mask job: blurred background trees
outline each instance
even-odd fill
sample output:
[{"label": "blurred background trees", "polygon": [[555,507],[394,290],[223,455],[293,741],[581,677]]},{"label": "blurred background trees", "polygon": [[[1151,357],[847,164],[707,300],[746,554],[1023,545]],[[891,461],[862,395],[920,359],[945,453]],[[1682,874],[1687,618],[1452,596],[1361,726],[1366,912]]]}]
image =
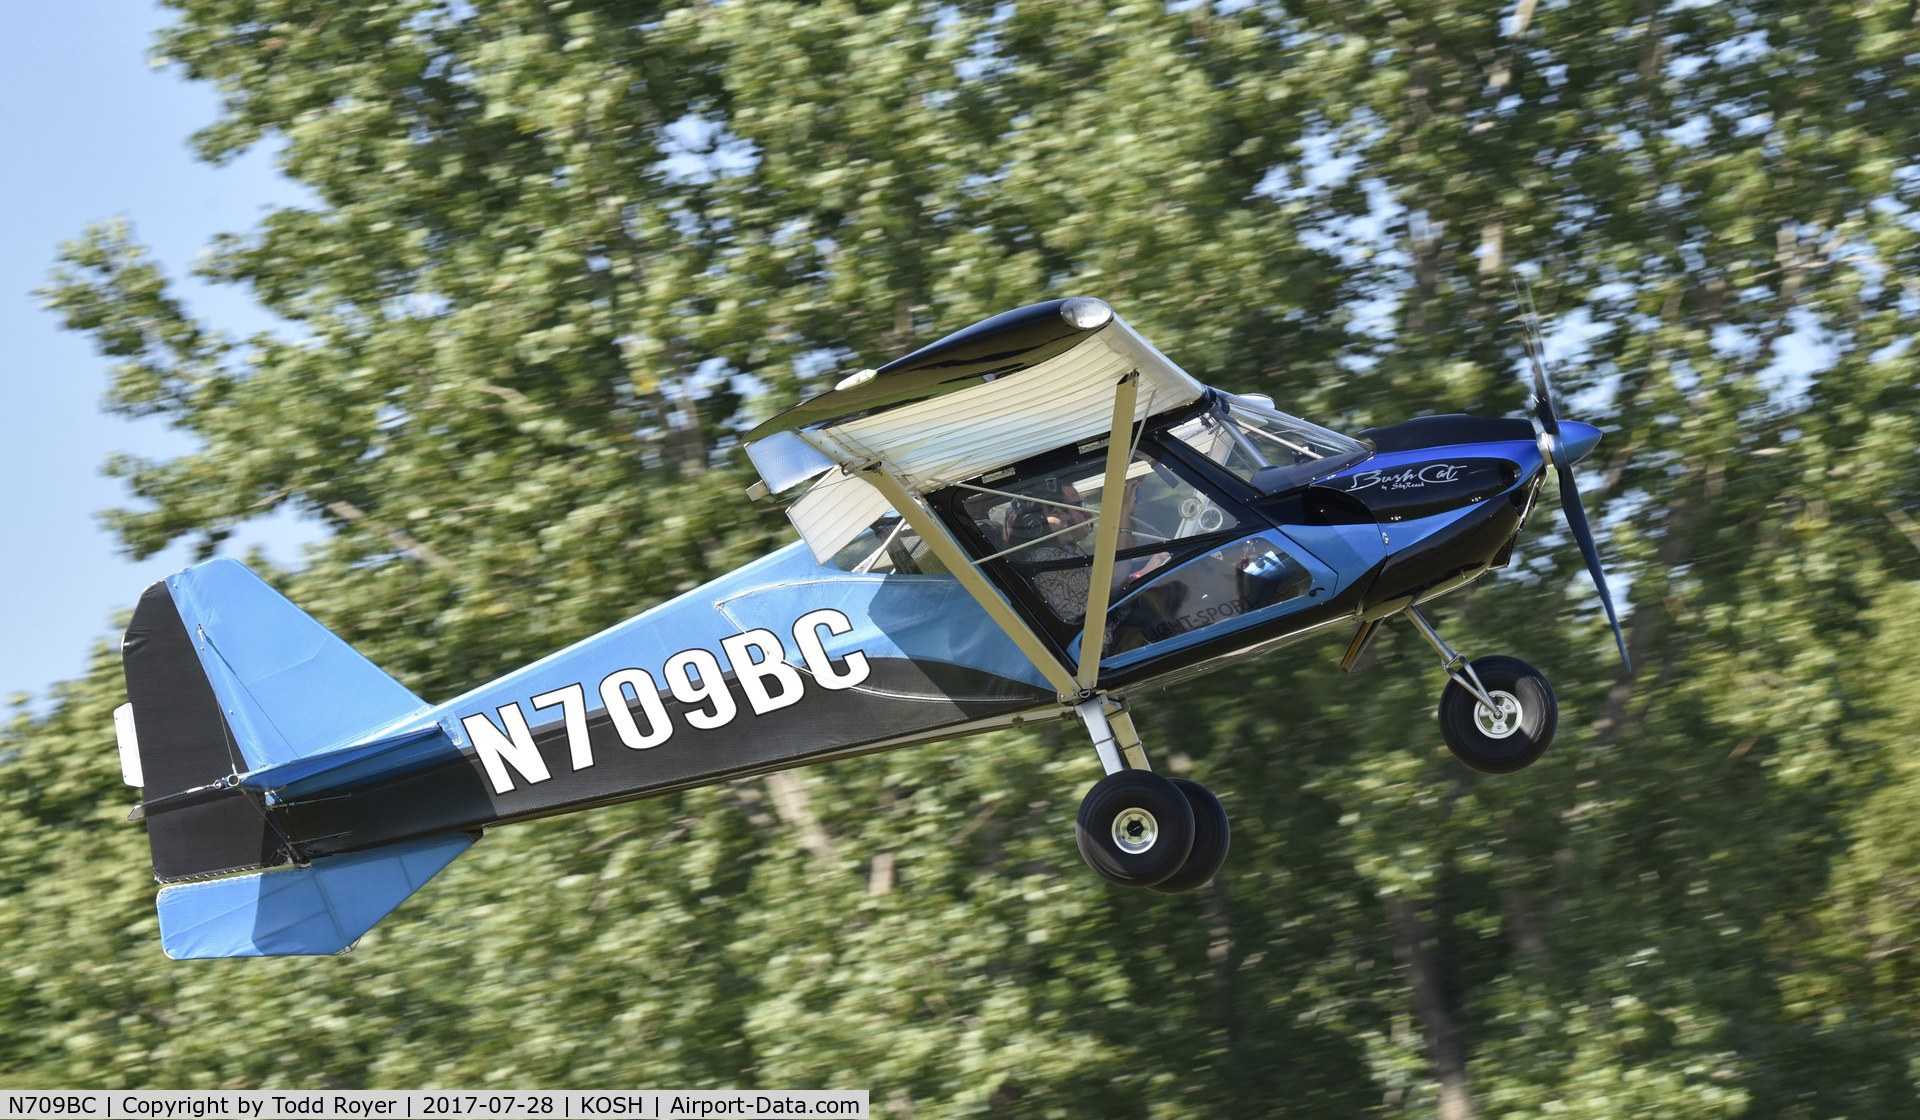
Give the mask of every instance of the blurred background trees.
[{"label": "blurred background trees", "polygon": [[193,141],[213,162],[272,138],[321,206],[280,212],[215,246],[205,272],[250,290],[288,329],[239,341],[187,317],[126,227],[99,227],[66,248],[49,302],[114,360],[111,408],[165,416],[203,444],[183,459],[113,463],[139,502],[113,518],[134,554],[186,538],[211,551],[241,521],[290,505],[334,527],[301,570],[266,573],[301,604],[425,696],[443,698],[676,594],[790,538],[779,512],[749,503],[738,432],[792,400],[998,310],[1062,294],[1102,295],[1195,375],[1350,431],[1431,411],[1511,412],[1523,401],[1512,281],[1531,279],[1562,354],[1563,412],[1607,426],[1588,492],[1627,595],[1636,675],[1621,678],[1575,552],[1542,515],[1512,569],[1447,602],[1444,626],[1463,649],[1523,655],[1554,676],[1564,715],[1556,748],[1523,775],[1473,776],[1444,755],[1431,714],[1441,679],[1410,632],[1391,630],[1362,674],[1339,676],[1336,645],[1303,647],[1141,701],[1157,760],[1220,791],[1237,829],[1228,868],[1206,891],[1174,898],[1108,888],[1078,865],[1070,820],[1098,767],[1071,727],[910,750],[497,831],[343,959],[169,963],[159,954],[143,835],[125,823],[109,711],[125,697],[112,649],[50,711],[0,732],[0,930],[15,952],[0,980],[0,1079],[44,1086],[865,1086],[891,1115],[1776,1117],[1913,1116],[1920,1059],[1920,772],[1909,743],[1920,718],[1920,525],[1912,329],[1920,312],[1915,107],[1920,36],[1912,1],[1675,3],[899,3],[168,0],[180,15],[159,53],[225,92],[226,114]]}]

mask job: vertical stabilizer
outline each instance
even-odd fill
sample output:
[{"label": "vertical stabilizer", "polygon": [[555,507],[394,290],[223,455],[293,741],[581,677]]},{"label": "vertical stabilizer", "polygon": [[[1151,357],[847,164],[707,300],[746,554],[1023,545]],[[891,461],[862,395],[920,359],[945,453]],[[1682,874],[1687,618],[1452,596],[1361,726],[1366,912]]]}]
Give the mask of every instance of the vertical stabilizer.
[{"label": "vertical stabilizer", "polygon": [[318,860],[292,838],[271,795],[242,781],[250,773],[325,755],[428,708],[420,699],[234,560],[215,559],[153,584],[144,591],[122,645],[129,703],[114,716],[125,777],[140,784],[156,879],[168,884],[159,898],[165,947],[175,957],[335,952],[351,942],[473,841],[467,832],[447,832]]},{"label": "vertical stabilizer", "polygon": [[131,709],[118,738],[137,764],[122,769],[141,783],[156,877],[165,882],[265,868],[297,858],[256,793],[238,787],[238,778],[254,770],[326,752],[427,706],[420,699],[237,562],[222,558],[194,566],[145,589],[121,646]]},{"label": "vertical stabilizer", "polygon": [[220,558],[183,570],[165,581],[194,646],[196,655],[221,703],[248,769],[260,769],[350,745],[376,729],[427,708],[427,704],[235,560]]}]

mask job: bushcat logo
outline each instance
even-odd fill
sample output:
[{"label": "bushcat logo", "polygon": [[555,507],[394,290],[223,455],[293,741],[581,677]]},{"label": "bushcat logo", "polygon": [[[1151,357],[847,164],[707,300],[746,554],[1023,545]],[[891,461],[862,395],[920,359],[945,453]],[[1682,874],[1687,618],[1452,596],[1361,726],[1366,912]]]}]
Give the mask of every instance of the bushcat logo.
[{"label": "bushcat logo", "polygon": [[1349,477],[1345,489],[1351,492],[1374,488],[1389,491],[1422,489],[1430,485],[1439,485],[1456,481],[1470,468],[1470,464],[1432,463],[1398,470],[1383,469],[1360,472]]},{"label": "bushcat logo", "polygon": [[[802,672],[787,662],[781,637],[768,629],[755,629],[720,640],[739,690],[755,717],[790,706],[802,700],[806,685]],[[526,714],[518,701],[495,708],[499,723],[483,712],[460,719],[496,793],[508,793],[515,788],[509,767],[530,784],[550,780],[551,772],[536,744]],[[597,685],[597,696],[622,744],[633,750],[655,749],[676,733],[654,674],[643,668],[623,667],[606,674]],[[726,682],[719,658],[706,648],[691,648],[668,657],[659,672],[669,695],[690,708],[682,714],[685,723],[698,731],[725,727],[739,715],[740,704]],[[863,651],[847,651],[837,664],[826,652],[822,633],[840,636],[854,627],[841,611],[826,609],[805,613],[792,624],[791,634],[806,670],[818,687],[836,692],[864,682],[872,669]],[[572,771],[592,767],[595,762],[588,724],[588,691],[584,681],[532,696],[528,702],[534,710],[560,707]]]}]

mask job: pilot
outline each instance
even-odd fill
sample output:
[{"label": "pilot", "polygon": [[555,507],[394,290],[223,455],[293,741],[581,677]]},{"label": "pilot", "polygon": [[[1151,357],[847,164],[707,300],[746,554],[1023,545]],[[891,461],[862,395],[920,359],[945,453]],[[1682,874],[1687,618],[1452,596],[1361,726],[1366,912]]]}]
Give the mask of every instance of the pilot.
[{"label": "pilot", "polygon": [[[1045,501],[1016,500],[1009,509],[1001,532],[1004,543],[1013,547],[1029,541],[1040,541],[1016,554],[1017,561],[1025,565],[1087,558],[1083,546],[1093,527],[1092,517],[1085,509],[1077,487],[1050,476],[1029,492]],[[1077,623],[1084,619],[1090,584],[1090,568],[1085,565],[1032,572],[1028,576],[1030,584],[1056,616],[1069,623]],[[1081,508],[1063,508],[1055,502]]]},{"label": "pilot", "polygon": [[[1026,541],[1039,542],[1016,553],[1018,563],[1029,564],[1088,559],[1094,521],[1092,513],[1084,509],[1082,496],[1073,485],[1048,476],[1031,493],[1047,501],[1016,500],[1009,509],[1001,533],[1004,544],[1015,547]],[[1027,573],[1030,584],[1056,616],[1072,625],[1084,621],[1092,569],[1085,564]],[[1161,552],[1116,564],[1110,594],[1119,596],[1170,560],[1170,553]],[[1121,506],[1122,520],[1118,543],[1121,550],[1133,546],[1132,512],[1139,482],[1128,481]],[[1051,503],[1063,503],[1080,508],[1066,509]]]},{"label": "pilot", "polygon": [[[1076,487],[1055,477],[1046,477],[1030,493],[1040,500],[1016,500],[1010,509],[1003,527],[1002,537],[1007,544],[1014,545],[1059,533],[1048,544],[1077,544],[1083,540],[1091,526],[1091,516],[1084,508],[1083,500]],[[1087,526],[1077,533],[1061,531],[1076,525]],[[1080,508],[1062,509],[1061,504]]]}]

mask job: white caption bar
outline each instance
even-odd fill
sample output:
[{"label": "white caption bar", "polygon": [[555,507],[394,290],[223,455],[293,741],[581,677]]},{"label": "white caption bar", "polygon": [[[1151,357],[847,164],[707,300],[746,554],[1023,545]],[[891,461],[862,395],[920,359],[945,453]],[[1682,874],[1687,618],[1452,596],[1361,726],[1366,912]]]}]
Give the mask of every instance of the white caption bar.
[{"label": "white caption bar", "polygon": [[4,1116],[32,1120],[59,1118],[150,1120],[312,1120],[316,1118],[351,1118],[357,1120],[442,1120],[446,1118],[530,1118],[534,1120],[613,1119],[704,1120],[739,1117],[869,1117],[867,1090],[559,1090],[511,1091],[422,1090],[366,1091],[193,1090],[37,1091],[0,1090]]}]

